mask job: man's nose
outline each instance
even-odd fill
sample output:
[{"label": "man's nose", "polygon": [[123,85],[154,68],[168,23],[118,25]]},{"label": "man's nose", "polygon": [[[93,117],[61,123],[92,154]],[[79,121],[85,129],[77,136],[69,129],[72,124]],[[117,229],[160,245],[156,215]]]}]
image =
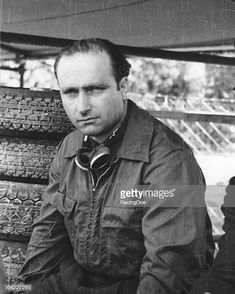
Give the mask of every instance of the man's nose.
[{"label": "man's nose", "polygon": [[76,112],[78,112],[82,114],[88,113],[87,112],[91,109],[89,97],[85,92],[80,92],[77,98],[76,107]]}]

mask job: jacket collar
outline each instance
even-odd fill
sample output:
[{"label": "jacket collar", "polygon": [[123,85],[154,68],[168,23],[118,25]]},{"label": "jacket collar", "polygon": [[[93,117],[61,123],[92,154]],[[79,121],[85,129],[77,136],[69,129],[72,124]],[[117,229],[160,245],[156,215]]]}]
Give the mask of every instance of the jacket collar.
[{"label": "jacket collar", "polygon": [[[131,160],[149,162],[149,156],[150,144],[152,139],[153,133],[153,118],[145,111],[141,109],[134,103],[130,99],[127,103],[131,104],[131,109],[127,124],[126,130],[122,141],[121,145],[116,154],[117,158],[121,158]],[[67,145],[65,150],[64,157],[68,158],[76,155],[77,151],[82,145],[83,135],[77,130],[76,130],[68,136],[72,136]]]}]

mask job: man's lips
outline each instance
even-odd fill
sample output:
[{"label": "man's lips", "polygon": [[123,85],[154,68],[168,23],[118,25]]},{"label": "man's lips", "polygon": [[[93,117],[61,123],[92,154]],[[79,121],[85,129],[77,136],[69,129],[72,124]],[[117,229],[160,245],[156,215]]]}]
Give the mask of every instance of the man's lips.
[{"label": "man's lips", "polygon": [[77,120],[78,123],[87,123],[95,121],[97,118],[98,117],[88,117],[90,118],[86,118]]}]

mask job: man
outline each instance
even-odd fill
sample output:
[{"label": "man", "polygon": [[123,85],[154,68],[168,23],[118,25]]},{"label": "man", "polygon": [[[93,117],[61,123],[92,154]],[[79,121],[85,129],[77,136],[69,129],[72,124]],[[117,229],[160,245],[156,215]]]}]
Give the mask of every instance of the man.
[{"label": "man", "polygon": [[[176,206],[172,204],[171,199],[153,199],[142,207],[120,205],[123,192],[129,194],[131,188],[135,189],[139,186],[151,189],[171,186],[204,185],[203,176],[190,149],[179,136],[126,98],[130,65],[116,46],[107,40],[99,39],[89,39],[76,42],[61,52],[55,62],[55,71],[64,108],[76,130],[67,136],[60,145],[50,171],[50,183],[44,194],[40,216],[35,224],[28,250],[27,259],[20,276],[28,283],[34,283],[35,293],[136,293],[140,294],[153,293],[188,293],[194,280],[207,266],[206,256],[211,257],[209,249],[213,247],[209,240],[211,236],[210,225],[205,207],[190,207],[193,193],[181,196]],[[203,193],[197,195],[199,202],[204,204]]]},{"label": "man", "polygon": [[5,292],[5,270],[2,258],[2,256],[0,253],[0,294],[4,294]]},{"label": "man", "polygon": [[219,239],[218,243],[219,251],[216,256],[215,260],[211,269],[199,279],[195,282],[191,294],[202,294],[206,293],[215,294],[233,294],[235,290],[235,227],[235,176],[229,180],[229,184],[226,188],[226,194],[224,199],[224,203],[221,209],[225,217],[223,227],[225,234]]}]

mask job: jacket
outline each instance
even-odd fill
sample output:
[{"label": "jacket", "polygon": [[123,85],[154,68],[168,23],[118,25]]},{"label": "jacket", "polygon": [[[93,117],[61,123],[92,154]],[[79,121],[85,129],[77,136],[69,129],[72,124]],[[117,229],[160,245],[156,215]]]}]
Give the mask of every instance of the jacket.
[{"label": "jacket", "polygon": [[48,275],[65,257],[68,251],[68,245],[72,248],[74,258],[81,267],[91,274],[97,274],[110,279],[120,280],[132,278],[139,279],[137,294],[156,293],[187,293],[190,289],[194,279],[207,269],[206,255],[210,259],[213,252],[210,223],[204,203],[204,192],[200,193],[196,196],[202,204],[199,208],[188,205],[192,200],[193,193],[182,196],[176,206],[162,205],[162,200],[156,199],[146,206],[120,205],[120,193],[140,186],[151,187],[194,185],[204,186],[204,178],[191,150],[179,136],[149,114],[136,106],[133,102],[129,101],[131,105],[131,110],[123,140],[116,154],[116,158],[108,169],[102,174],[94,186],[91,173],[80,169],[75,163],[76,151],[82,146],[83,135],[77,130],[69,134],[59,146],[50,171],[49,184],[44,194],[40,215],[35,224],[32,236],[28,248],[27,259],[20,274],[25,281],[31,281],[37,277]]}]

